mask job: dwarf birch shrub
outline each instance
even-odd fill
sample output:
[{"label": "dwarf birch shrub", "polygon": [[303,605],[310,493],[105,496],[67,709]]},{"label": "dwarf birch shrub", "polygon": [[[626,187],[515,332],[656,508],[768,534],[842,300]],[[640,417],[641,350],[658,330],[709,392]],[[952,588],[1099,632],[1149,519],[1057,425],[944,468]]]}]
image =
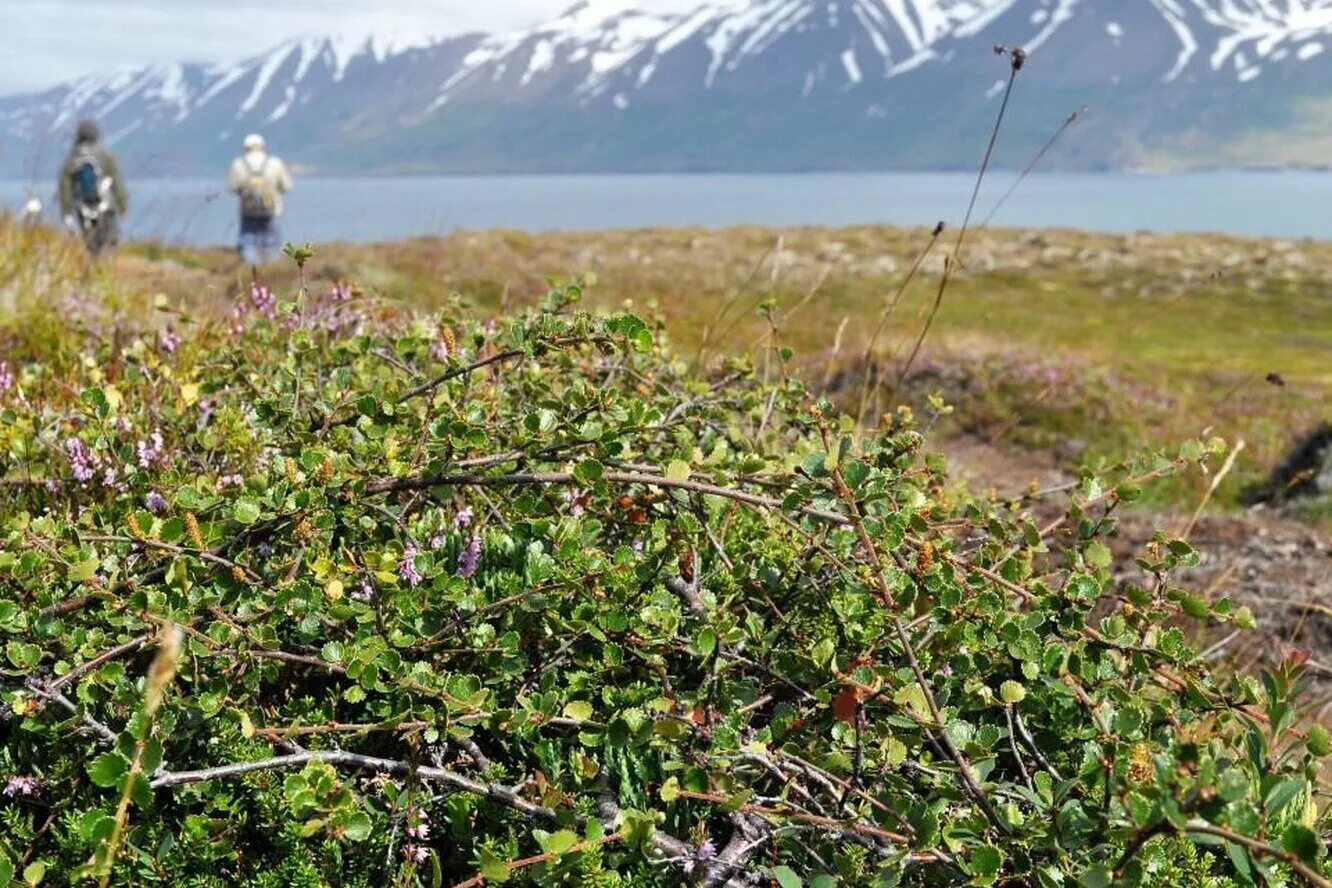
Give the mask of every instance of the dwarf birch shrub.
[{"label": "dwarf birch shrub", "polygon": [[0,400],[0,622],[4,716],[0,724],[0,884],[231,885],[894,885],[1323,884],[1324,825],[1315,800],[1317,758],[1332,750],[1326,731],[1298,728],[1299,656],[1258,678],[1218,676],[1190,647],[1191,621],[1248,626],[1252,615],[1179,588],[1170,573],[1199,557],[1186,543],[1160,538],[1140,557],[1146,584],[1116,580],[1107,544],[1116,509],[1153,481],[1211,461],[1217,449],[1199,443],[1082,481],[1057,519],[1011,502],[957,499],[921,434],[901,415],[861,434],[793,379],[766,386],[741,362],[693,376],[639,317],[577,314],[578,286],[556,289],[540,310],[484,324],[455,309],[434,317],[400,317],[343,289],[286,302],[256,283],[225,323],[174,318],[169,334],[91,331],[45,319],[47,339],[10,335]]}]

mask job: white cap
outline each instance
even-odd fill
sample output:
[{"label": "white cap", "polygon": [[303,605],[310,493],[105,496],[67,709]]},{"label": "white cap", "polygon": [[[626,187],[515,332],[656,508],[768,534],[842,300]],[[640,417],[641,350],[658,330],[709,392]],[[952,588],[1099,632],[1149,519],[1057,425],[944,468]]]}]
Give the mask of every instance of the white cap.
[{"label": "white cap", "polygon": [[261,135],[255,134],[251,134],[246,136],[243,143],[245,150],[249,151],[254,150],[264,150],[266,144],[264,139]]}]

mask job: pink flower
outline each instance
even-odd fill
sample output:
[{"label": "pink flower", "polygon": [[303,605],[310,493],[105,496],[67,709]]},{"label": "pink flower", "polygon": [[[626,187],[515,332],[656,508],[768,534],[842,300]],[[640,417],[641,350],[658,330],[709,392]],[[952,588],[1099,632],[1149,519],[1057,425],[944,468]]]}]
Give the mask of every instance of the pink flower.
[{"label": "pink flower", "polygon": [[407,828],[407,834],[413,838],[420,839],[424,839],[428,838],[430,831],[430,825],[423,821]]},{"label": "pink flower", "polygon": [[73,476],[77,481],[86,482],[93,478],[97,461],[84,443],[80,439],[72,437],[65,442],[64,448],[68,459],[70,463]]},{"label": "pink flower", "polygon": [[472,508],[468,506],[459,511],[454,517],[453,523],[455,528],[460,530],[471,526],[474,520],[474,513]]},{"label": "pink flower", "polygon": [[429,859],[429,848],[409,843],[403,846],[403,852],[405,857],[410,861],[417,863],[423,863]]},{"label": "pink flower", "polygon": [[12,776],[6,783],[3,790],[4,795],[11,798],[22,796],[32,796],[37,793],[41,782],[38,778],[29,776]]},{"label": "pink flower", "polygon": [[221,475],[218,480],[218,488],[222,490],[244,486],[244,479],[242,475],[238,474]]},{"label": "pink flower", "polygon": [[151,469],[156,466],[168,464],[169,460],[165,451],[163,434],[158,430],[154,430],[147,440],[141,440],[136,443],[136,454],[138,463],[142,469]]},{"label": "pink flower", "polygon": [[167,507],[167,503],[162,494],[155,490],[149,492],[145,498],[145,504],[149,511],[159,514],[165,511]]},{"label": "pink flower", "polygon": [[564,494],[564,498],[569,507],[569,515],[576,518],[584,514],[586,505],[589,498],[585,491],[574,489],[570,489]]},{"label": "pink flower", "polygon": [[439,363],[443,363],[448,361],[450,357],[450,351],[446,342],[442,338],[433,344],[430,351],[430,357],[435,361]]},{"label": "pink flower", "polygon": [[250,294],[250,303],[254,310],[271,319],[276,316],[277,304],[277,298],[270,289],[254,281],[251,285]]},{"label": "pink flower", "polygon": [[0,361],[0,394],[2,394],[12,387],[15,382],[15,378],[6,361]]},{"label": "pink flower", "polygon": [[179,346],[180,342],[178,335],[168,328],[159,332],[158,339],[159,348],[165,353],[169,355],[174,353]]},{"label": "pink flower", "polygon": [[422,582],[423,578],[416,565],[415,560],[420,553],[419,547],[413,542],[409,542],[404,549],[403,557],[400,563],[398,572],[401,579],[409,585],[416,586]]},{"label": "pink flower", "polygon": [[473,535],[466,546],[460,554],[456,574],[461,577],[468,578],[474,576],[478,569],[482,548],[482,542],[480,536]]}]

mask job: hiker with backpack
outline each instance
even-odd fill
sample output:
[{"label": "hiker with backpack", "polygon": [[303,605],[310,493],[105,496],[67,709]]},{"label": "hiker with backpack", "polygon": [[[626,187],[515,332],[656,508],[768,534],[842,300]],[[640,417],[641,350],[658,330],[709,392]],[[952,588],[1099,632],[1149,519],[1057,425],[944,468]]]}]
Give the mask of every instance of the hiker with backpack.
[{"label": "hiker with backpack", "polygon": [[282,195],[292,189],[292,179],[283,160],[267,153],[265,141],[261,135],[249,135],[244,142],[244,154],[234,161],[229,176],[228,189],[239,196],[240,210],[240,226],[238,248],[242,261],[251,266],[266,263],[281,244],[277,220],[282,214]]},{"label": "hiker with backpack", "polygon": [[58,182],[58,195],[61,212],[67,227],[80,234],[90,252],[95,256],[118,243],[120,238],[120,221],[128,212],[128,193],[115,156],[100,140],[100,130],[96,121],[86,120],[78,124],[74,144],[61,166]]}]

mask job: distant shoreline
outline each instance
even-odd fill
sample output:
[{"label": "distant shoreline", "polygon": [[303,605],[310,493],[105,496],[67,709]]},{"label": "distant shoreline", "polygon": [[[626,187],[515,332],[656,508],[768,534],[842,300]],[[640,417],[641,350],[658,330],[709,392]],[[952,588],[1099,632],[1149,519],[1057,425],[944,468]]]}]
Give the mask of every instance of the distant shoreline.
[{"label": "distant shoreline", "polygon": [[[574,231],[752,226],[791,227],[839,227],[880,224],[906,226],[959,225],[975,184],[975,171],[918,173],[572,174],[405,176],[298,176],[282,225],[284,237],[303,242],[386,242],[463,230]],[[1018,174],[998,168],[987,175],[974,221],[1009,228],[1084,230],[1095,232],[1222,233],[1290,239],[1332,239],[1332,174],[1326,170],[1231,170],[1172,172],[1033,173],[1008,196]],[[219,177],[138,179],[130,174],[132,205],[128,236],[180,245],[223,245],[234,242],[238,210]],[[50,208],[54,182],[0,181],[0,208],[19,209],[32,192]]]}]

